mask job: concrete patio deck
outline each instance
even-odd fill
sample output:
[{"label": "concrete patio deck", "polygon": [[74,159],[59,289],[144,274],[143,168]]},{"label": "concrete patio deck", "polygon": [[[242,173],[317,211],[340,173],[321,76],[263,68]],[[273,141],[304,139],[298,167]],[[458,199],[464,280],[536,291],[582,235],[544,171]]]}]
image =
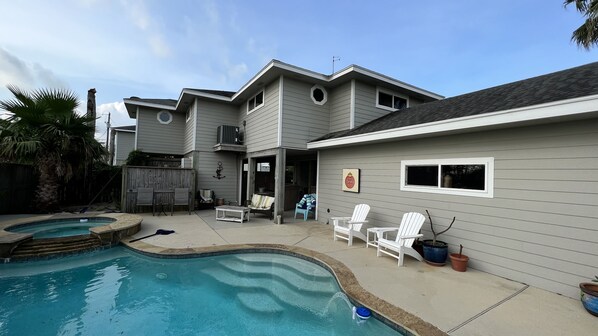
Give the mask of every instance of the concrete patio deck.
[{"label": "concrete patio deck", "polygon": [[262,215],[252,216],[249,222],[242,223],[216,221],[214,210],[202,210],[190,216],[183,212],[176,213],[173,217],[144,215],[142,230],[134,237],[139,237],[153,233],[159,228],[176,230],[173,235],[148,237],[144,243],[167,248],[191,248],[231,244],[259,243],[282,244],[301,247],[325,254],[343,263],[352,271],[363,288],[375,295],[419,317],[451,335],[594,335],[598,329],[598,319],[586,312],[579,301],[469,268],[465,273],[453,271],[450,266],[434,267],[406,256],[404,267],[398,268],[396,259],[388,257],[376,257],[376,251],[372,248],[366,249],[364,243],[356,239],[352,247],[347,246],[346,241],[333,241],[331,225],[291,218],[292,214],[285,216],[286,224],[276,225]]},{"label": "concrete patio deck", "polygon": [[[215,210],[201,210],[189,215],[185,212],[178,212],[173,216],[154,216],[144,213],[141,229],[133,238],[140,237],[154,233],[158,228],[175,230],[175,234],[154,236],[143,240],[145,244],[172,249],[188,249],[235,244],[263,243],[270,244],[280,244],[307,249],[324,254],[343,263],[351,270],[362,287],[374,295],[428,322],[450,335],[594,335],[598,329],[598,319],[586,312],[579,301],[472,269],[462,273],[453,271],[450,266],[434,267],[407,257],[404,267],[398,268],[396,259],[388,257],[376,257],[376,251],[372,248],[366,249],[364,243],[356,238],[352,247],[347,246],[346,241],[332,241],[332,227],[312,220],[305,222],[301,219],[292,219],[292,214],[285,216],[286,224],[276,225],[264,216],[252,215],[250,221],[244,223],[215,221]],[[11,216],[0,216],[0,222],[15,218]]]}]

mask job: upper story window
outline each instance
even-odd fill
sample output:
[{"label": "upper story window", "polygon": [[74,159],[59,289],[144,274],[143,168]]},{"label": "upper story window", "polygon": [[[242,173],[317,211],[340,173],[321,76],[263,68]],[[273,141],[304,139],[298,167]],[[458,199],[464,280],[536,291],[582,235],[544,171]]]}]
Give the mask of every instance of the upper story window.
[{"label": "upper story window", "polygon": [[408,97],[400,94],[390,92],[380,88],[377,88],[377,98],[376,107],[392,111],[396,111],[408,107]]},{"label": "upper story window", "polygon": [[318,85],[314,85],[311,89],[311,98],[314,103],[318,105],[324,105],[327,101],[327,92],[322,86]]},{"label": "upper story window", "polygon": [[247,112],[248,114],[264,105],[264,90],[262,90],[254,96],[249,99],[247,103]]},{"label": "upper story window", "polygon": [[165,110],[163,110],[157,113],[157,120],[162,124],[168,124],[172,122],[173,118],[172,114],[169,112]]},{"label": "upper story window", "polygon": [[192,119],[193,113],[192,109],[190,107],[188,110],[187,108],[186,115],[186,123],[187,123]]},{"label": "upper story window", "polygon": [[466,159],[411,160],[403,160],[401,163],[401,190],[410,191],[449,194],[465,196],[472,196],[493,198],[494,158],[468,158]]}]

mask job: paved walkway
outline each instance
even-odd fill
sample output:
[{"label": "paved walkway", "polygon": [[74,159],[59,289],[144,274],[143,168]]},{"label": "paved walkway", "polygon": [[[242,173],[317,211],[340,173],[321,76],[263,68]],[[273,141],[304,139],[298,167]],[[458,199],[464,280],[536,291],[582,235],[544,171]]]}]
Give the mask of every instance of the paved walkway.
[{"label": "paved walkway", "polygon": [[[281,244],[309,249],[329,256],[345,264],[352,271],[363,288],[375,295],[419,317],[451,335],[594,335],[598,329],[598,319],[585,311],[579,301],[472,269],[462,273],[453,271],[449,266],[433,267],[406,256],[404,267],[398,268],[396,259],[388,257],[376,257],[376,251],[372,248],[366,249],[364,243],[357,239],[352,247],[347,246],[346,241],[332,241],[332,227],[318,222],[288,219],[285,224],[277,225],[261,215],[252,216],[250,222],[242,223],[216,221],[214,210],[203,210],[189,216],[186,212],[178,212],[173,216],[159,216],[143,215],[142,230],[133,237],[141,237],[155,232],[158,228],[175,230],[174,234],[150,237],[144,240],[145,243],[161,247],[180,249],[232,244],[262,243]],[[0,223],[15,216],[0,216]]]}]

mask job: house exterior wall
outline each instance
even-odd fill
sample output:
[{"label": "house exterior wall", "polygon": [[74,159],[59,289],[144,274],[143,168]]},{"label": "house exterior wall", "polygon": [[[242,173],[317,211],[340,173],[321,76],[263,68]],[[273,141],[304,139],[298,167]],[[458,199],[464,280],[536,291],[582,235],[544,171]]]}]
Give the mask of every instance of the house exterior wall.
[{"label": "house exterior wall", "polygon": [[188,112],[189,118],[185,117],[184,145],[184,152],[187,153],[195,149],[195,144],[194,142],[195,138],[194,133],[196,133],[196,129],[195,125],[197,121],[196,116],[197,103],[197,99],[195,99],[193,104],[188,108]]},{"label": "house exterior wall", "polygon": [[330,120],[329,113],[330,102],[328,101],[322,105],[315,104],[311,98],[311,89],[314,84],[298,81],[290,78],[284,77],[283,82],[282,136],[282,146],[287,148],[306,149],[306,142],[329,133],[329,124]]},{"label": "house exterior wall", "polygon": [[217,127],[223,125],[231,125],[236,126],[238,122],[238,107],[229,104],[200,100],[196,100],[197,107],[196,130],[196,138],[195,149],[201,151],[213,151],[213,146],[217,144]]},{"label": "house exterior wall", "polygon": [[347,82],[329,91],[328,102],[330,106],[330,132],[334,132],[349,129],[350,127],[351,92],[351,82]]},{"label": "house exterior wall", "polygon": [[[239,118],[238,125],[243,128],[242,124],[243,120],[246,120],[244,145],[245,144],[249,153],[278,147],[278,123],[279,101],[279,78],[265,86],[264,106],[247,114],[247,103],[245,102],[238,107]],[[257,94],[257,91],[252,94]]]},{"label": "house exterior wall", "polygon": [[137,117],[137,149],[144,152],[181,155],[184,154],[185,115],[171,111],[174,120],[169,124],[161,124],[157,119],[157,113],[161,110],[150,108],[144,108],[140,107]]},{"label": "house exterior wall", "polygon": [[355,83],[355,121],[354,128],[358,127],[368,122],[383,116],[391,112],[391,111],[379,108],[376,107],[376,86],[357,81]]},{"label": "house exterior wall", "polygon": [[127,132],[117,131],[114,140],[115,142],[114,146],[115,150],[114,155],[114,160],[113,165],[121,165],[125,163],[128,156],[130,152],[134,150],[135,138],[135,132]]},{"label": "house exterior wall", "polygon": [[[196,124],[196,137],[195,150],[193,153],[193,164],[196,171],[197,189],[210,189],[214,190],[217,198],[223,198],[227,201],[237,201],[238,172],[237,154],[229,152],[214,152],[213,147],[217,142],[217,127],[223,125],[236,125],[238,118],[238,107],[227,104],[207,101],[197,99],[195,104],[197,113]],[[222,175],[227,177],[219,180],[215,177],[219,162],[221,162],[223,168]]]},{"label": "house exterior wall", "polygon": [[[413,140],[321,150],[320,155],[318,220],[325,223],[333,216],[345,216],[351,213],[355,204],[366,203],[372,205],[372,209],[368,217],[370,226],[396,226],[403,214],[412,211],[424,213],[428,208],[438,229],[442,230],[456,215],[456,223],[440,239],[449,243],[449,249],[453,252],[462,244],[473,268],[529,284],[574,298],[580,297],[577,284],[594,276],[598,262],[598,134],[598,119],[588,120]],[[402,160],[456,158],[470,158],[474,157],[494,157],[494,198],[485,198],[400,191],[400,165]],[[361,168],[361,193],[341,192],[342,168]],[[431,238],[430,225],[426,222],[422,230],[426,238]]]}]

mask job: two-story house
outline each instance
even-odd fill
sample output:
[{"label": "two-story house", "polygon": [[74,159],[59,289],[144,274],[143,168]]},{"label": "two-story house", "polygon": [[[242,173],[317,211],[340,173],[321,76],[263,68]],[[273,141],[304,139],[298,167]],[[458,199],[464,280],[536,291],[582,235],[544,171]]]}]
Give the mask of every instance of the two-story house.
[{"label": "two-story house", "polygon": [[170,155],[182,158],[184,166],[193,167],[197,173],[197,189],[213,189],[219,198],[243,204],[255,192],[275,196],[275,214],[281,214],[286,209],[291,209],[304,193],[316,193],[318,157],[317,151],[307,149],[307,142],[330,133],[348,131],[387,114],[412,106],[441,99],[439,95],[355,65],[350,66],[331,75],[325,75],[273,60],[236,92],[184,88],[177,100],[132,98],[123,99],[129,115],[136,120],[134,149],[149,153]]},{"label": "two-story house", "polygon": [[[373,205],[368,218],[372,226],[395,226],[404,212],[430,210],[435,222],[444,227],[456,216],[456,224],[442,238],[454,252],[462,243],[470,258],[470,267],[573,297],[579,296],[577,284],[595,276],[598,257],[598,62],[445,99],[438,95],[360,67],[352,66],[328,76],[273,60],[237,92],[183,89],[178,100],[128,98],[125,102],[130,115],[136,119],[135,148],[146,152],[167,154],[182,158],[197,171],[197,188],[213,189],[221,197],[242,203],[256,191],[276,196],[276,214],[294,205],[301,193],[318,191],[317,219],[324,224],[332,216],[348,216],[358,202]],[[357,172],[356,192],[348,192],[342,186],[347,168]],[[425,236],[430,237],[430,224],[421,229]]]}]

